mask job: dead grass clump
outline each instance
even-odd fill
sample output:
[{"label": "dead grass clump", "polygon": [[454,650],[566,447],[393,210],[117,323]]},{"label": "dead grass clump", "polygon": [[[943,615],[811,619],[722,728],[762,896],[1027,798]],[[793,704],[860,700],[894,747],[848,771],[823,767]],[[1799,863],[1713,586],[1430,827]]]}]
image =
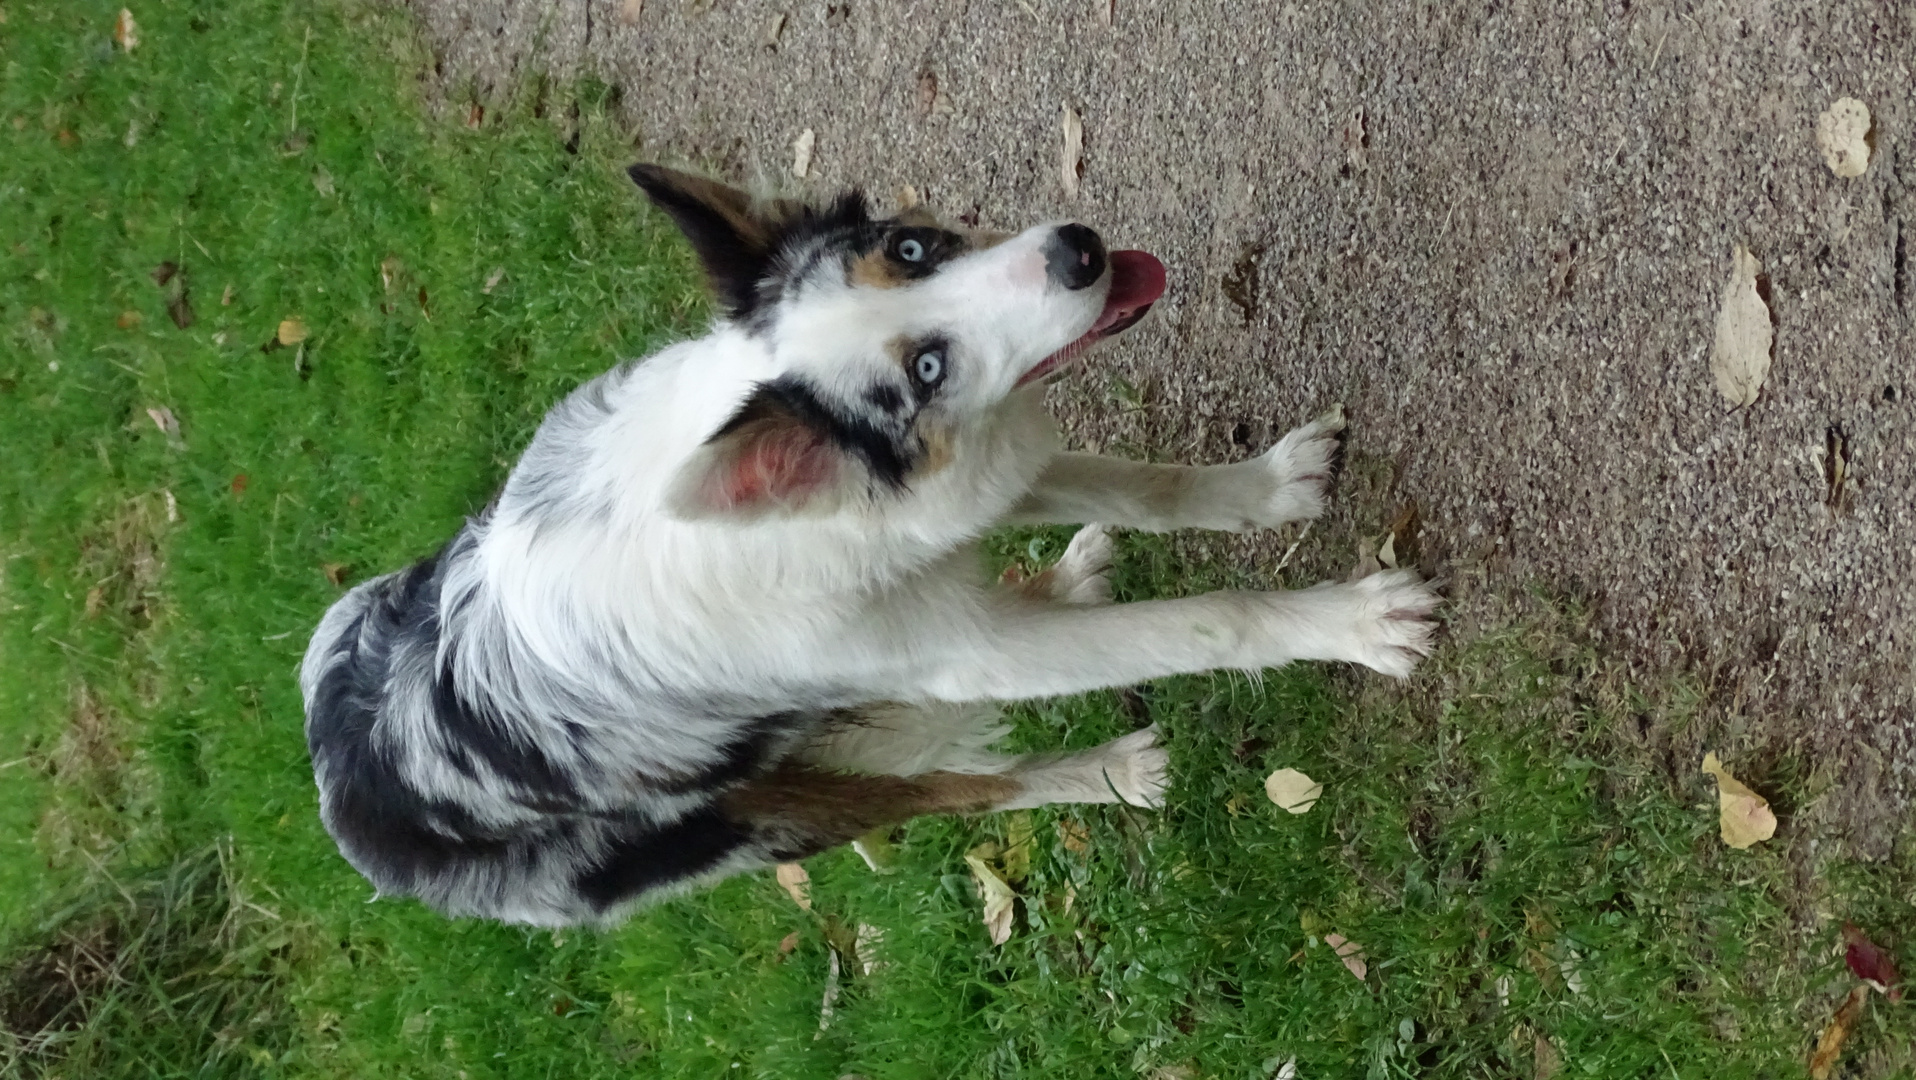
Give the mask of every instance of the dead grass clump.
[{"label": "dead grass clump", "polygon": [[80,578],[89,583],[84,605],[87,618],[109,615],[122,620],[138,630],[151,625],[160,611],[160,585],[165,569],[161,543],[170,515],[170,497],[163,492],[128,498],[113,515],[83,536],[80,545]]},{"label": "dead grass clump", "polygon": [[129,840],[150,815],[157,783],[135,751],[130,724],[85,684],[77,686],[70,718],[50,750],[28,755],[52,781],[53,793],[41,818],[39,834],[50,857],[59,864],[72,863],[76,855],[92,862]]},{"label": "dead grass clump", "polygon": [[229,848],[223,843],[185,857],[146,878],[118,882],[101,875],[13,948],[0,967],[0,1076],[93,1077],[128,1075],[229,1075],[275,1061],[290,1042],[293,1015],[283,992],[300,937],[278,914],[247,899],[233,871]]}]

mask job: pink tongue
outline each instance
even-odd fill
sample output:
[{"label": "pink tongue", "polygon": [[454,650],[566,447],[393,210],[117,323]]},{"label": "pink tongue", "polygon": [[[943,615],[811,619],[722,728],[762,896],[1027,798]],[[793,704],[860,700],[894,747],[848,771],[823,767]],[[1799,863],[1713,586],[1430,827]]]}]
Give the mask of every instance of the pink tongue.
[{"label": "pink tongue", "polygon": [[1111,290],[1107,300],[1107,309],[1114,308],[1133,309],[1154,302],[1162,296],[1166,286],[1166,271],[1161,261],[1147,252],[1135,250],[1122,250],[1109,253],[1112,276]]}]

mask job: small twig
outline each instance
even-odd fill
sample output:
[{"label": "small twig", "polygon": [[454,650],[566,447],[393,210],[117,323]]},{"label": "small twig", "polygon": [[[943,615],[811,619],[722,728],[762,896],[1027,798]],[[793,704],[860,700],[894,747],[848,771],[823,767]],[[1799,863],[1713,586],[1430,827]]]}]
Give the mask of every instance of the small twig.
[{"label": "small twig", "polygon": [[1308,522],[1274,567],[1271,572],[1274,577],[1282,572],[1288,565],[1301,544],[1308,537],[1315,522]]},{"label": "small twig", "polygon": [[296,67],[295,84],[291,100],[291,109],[289,127],[289,135],[297,131],[297,107],[303,79],[303,70],[307,60],[311,34],[311,29],[309,25],[305,33],[300,61]]}]

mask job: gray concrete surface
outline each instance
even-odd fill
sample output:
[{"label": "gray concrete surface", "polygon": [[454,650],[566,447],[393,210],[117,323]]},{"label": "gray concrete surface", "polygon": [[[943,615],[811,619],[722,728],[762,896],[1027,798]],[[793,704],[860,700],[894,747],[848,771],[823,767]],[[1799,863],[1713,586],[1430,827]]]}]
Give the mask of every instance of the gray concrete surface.
[{"label": "gray concrete surface", "polygon": [[[427,28],[448,96],[509,94],[528,73],[594,74],[618,87],[644,156],[704,165],[736,180],[788,172],[799,132],[816,132],[808,191],[863,185],[883,204],[911,184],[938,210],[1003,226],[1068,215],[1164,258],[1172,292],[1148,320],[1053,394],[1079,444],[1167,459],[1222,461],[1255,449],[1332,401],[1347,402],[1356,427],[1353,499],[1311,537],[1307,567],[1349,564],[1352,531],[1376,530],[1409,500],[1422,510],[1424,564],[1453,582],[1460,634],[1533,586],[1587,600],[1607,643],[1649,675],[1680,675],[1707,692],[1699,721],[1662,739],[1688,769],[1706,744],[1734,759],[1801,765],[1826,790],[1795,823],[1879,857],[1908,825],[1916,762],[1916,250],[1916,3],[1723,0],[1444,3],[875,0],[409,0]],[[1763,260],[1776,330],[1775,363],[1760,401],[1731,413],[1707,367],[1718,296],[1738,242]],[[1860,179],[1833,177],[1812,141],[1817,114],[1844,95],[1873,110],[1874,160]],[[1082,194],[1067,199],[1060,180],[1061,107],[1083,115]],[[1855,476],[1832,511],[1823,459],[1832,424],[1845,435]]]}]

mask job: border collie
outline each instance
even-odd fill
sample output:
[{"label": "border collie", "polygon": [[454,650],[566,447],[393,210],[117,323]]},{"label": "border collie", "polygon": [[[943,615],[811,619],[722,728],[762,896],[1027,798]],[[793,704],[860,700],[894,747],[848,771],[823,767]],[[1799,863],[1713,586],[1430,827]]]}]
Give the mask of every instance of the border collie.
[{"label": "border collie", "polygon": [[1109,541],[1097,525],[1081,530],[1058,565],[1022,583],[987,583],[974,544],[1004,523],[1096,523],[1144,530],[1269,528],[1317,516],[1340,454],[1341,413],[1301,426],[1256,459],[1208,467],[1153,465],[1065,451],[1041,403],[1045,378],[1144,316],[1166,285],[1162,263],[1142,251],[1111,251],[1083,224],[1043,224],[1012,235],[945,227],[920,208],[880,219],[858,193],[821,205],[754,200],[722,183],[642,164],[629,174],[695,248],[721,309],[709,332],[589,381],[552,409],[496,499],[429,559],[354,587],[323,616],[299,672],[322,818],[346,859],[386,895],[411,895],[445,913],[548,926],[612,923],[646,899],[830,848],[918,814],[980,812],[1064,802],[1159,805],[1167,761],[1150,727],[1083,753],[1008,757],[987,748],[1004,730],[993,702],[1061,695],[1212,669],[1260,670],[1301,659],[1348,661],[1401,677],[1428,651],[1437,597],[1403,571],[1297,591],[1235,592],[1109,605]]}]

